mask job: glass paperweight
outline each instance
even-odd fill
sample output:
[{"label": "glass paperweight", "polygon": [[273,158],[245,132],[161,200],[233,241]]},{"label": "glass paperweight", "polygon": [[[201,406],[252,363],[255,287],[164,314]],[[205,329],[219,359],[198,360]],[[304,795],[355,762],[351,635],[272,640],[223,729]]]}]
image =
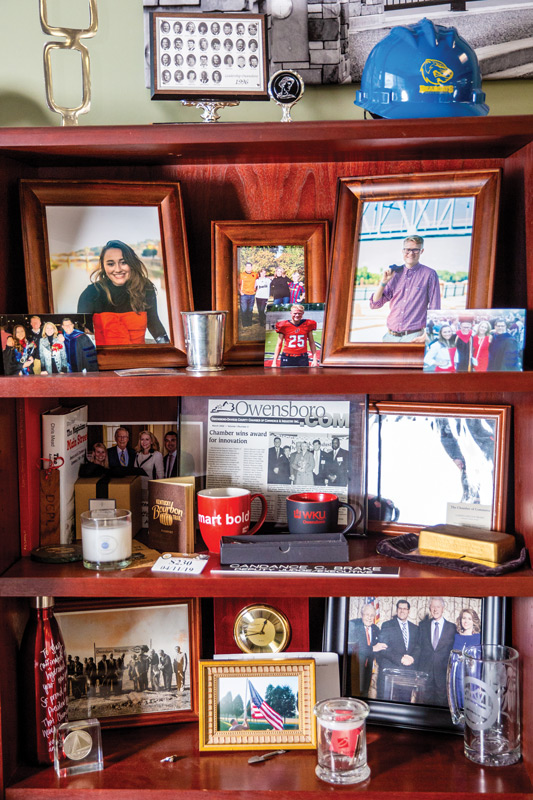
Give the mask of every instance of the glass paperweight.
[{"label": "glass paperweight", "polygon": [[100,722],[96,719],[90,719],[63,723],[56,728],[54,747],[54,766],[58,777],[64,777],[83,773],[103,770],[104,766],[103,760]]}]

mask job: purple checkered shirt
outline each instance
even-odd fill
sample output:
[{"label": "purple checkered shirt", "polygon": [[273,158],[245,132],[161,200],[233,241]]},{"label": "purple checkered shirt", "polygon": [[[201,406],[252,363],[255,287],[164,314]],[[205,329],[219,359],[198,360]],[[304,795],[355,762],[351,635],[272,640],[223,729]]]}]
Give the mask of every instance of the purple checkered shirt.
[{"label": "purple checkered shirt", "polygon": [[378,309],[390,301],[390,312],[386,322],[389,330],[397,332],[422,330],[426,326],[427,309],[441,309],[439,280],[436,271],[419,263],[409,269],[405,267],[400,271],[394,273],[388,284],[384,287],[382,298],[375,302],[372,295],[370,299],[370,309]]}]

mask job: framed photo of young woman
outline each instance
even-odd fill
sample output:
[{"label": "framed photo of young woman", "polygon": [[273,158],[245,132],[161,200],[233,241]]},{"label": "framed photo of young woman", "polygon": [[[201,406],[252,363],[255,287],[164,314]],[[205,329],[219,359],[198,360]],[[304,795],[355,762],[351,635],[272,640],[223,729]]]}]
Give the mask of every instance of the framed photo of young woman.
[{"label": "framed photo of young woman", "polygon": [[224,363],[246,364],[263,362],[266,330],[266,307],[286,304],[321,303],[325,301],[327,279],[328,221],[242,221],[216,221],[212,223],[212,271],[213,309],[227,310]]},{"label": "framed photo of young woman", "polygon": [[323,366],[397,367],[421,367],[423,359],[427,311],[441,308],[453,313],[469,308],[488,308],[492,305],[500,180],[500,169],[491,169],[448,172],[344,178],[338,180],[336,211],[333,232],[327,306],[324,324]]},{"label": "framed photo of young woman", "polygon": [[29,306],[39,312],[61,314],[82,313],[93,314],[94,333],[100,368],[182,366],[186,364],[185,344],[180,312],[192,310],[192,291],[180,185],[176,183],[108,181],[43,181],[21,180],[20,188],[26,280]]}]

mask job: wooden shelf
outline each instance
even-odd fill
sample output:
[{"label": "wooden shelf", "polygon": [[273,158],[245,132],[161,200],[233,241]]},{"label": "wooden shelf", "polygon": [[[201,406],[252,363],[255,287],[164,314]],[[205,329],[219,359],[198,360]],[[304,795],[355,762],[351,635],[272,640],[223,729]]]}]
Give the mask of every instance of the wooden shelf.
[{"label": "wooden shelf", "polygon": [[[316,751],[291,751],[268,762],[252,766],[247,763],[250,752],[217,753],[200,753],[198,749],[198,730],[195,722],[183,725],[103,731],[104,771],[59,780],[52,767],[37,770],[21,766],[6,789],[6,800],[44,800],[60,791],[62,796],[81,799],[97,796],[99,800],[114,800],[122,796],[132,800],[181,798],[191,800],[224,798],[264,800],[316,800],[338,794],[353,796],[360,793],[370,800],[413,800],[460,800],[467,797],[530,799],[533,788],[522,763],[501,769],[480,768],[464,757],[462,736],[368,726],[368,762],[371,769],[370,780],[358,786],[334,788],[315,777]],[[176,753],[181,759],[173,763],[160,763],[160,758]]]},{"label": "wooden shelf", "polygon": [[386,558],[377,554],[375,548],[380,537],[372,535],[368,538],[352,539],[350,543],[351,566],[377,566],[396,567],[400,569],[399,577],[374,578],[361,576],[285,577],[262,575],[249,576],[212,574],[212,570],[220,569],[219,556],[211,555],[207,566],[200,576],[180,576],[158,575],[146,569],[96,573],[84,568],[81,562],[63,565],[42,564],[27,558],[19,559],[0,579],[0,596],[30,596],[37,595],[95,597],[240,597],[258,596],[265,597],[293,596],[308,597],[331,597],[374,595],[378,586],[380,595],[412,594],[416,581],[416,594],[429,596],[433,594],[477,596],[533,596],[533,571],[528,568],[499,577],[482,577]]},{"label": "wooden shelf", "polygon": [[533,372],[461,373],[448,375],[425,373],[421,370],[329,368],[288,368],[266,369],[261,366],[227,367],[224,372],[200,375],[188,373],[183,369],[180,373],[157,376],[138,376],[118,377],[114,371],[87,374],[0,377],[0,397],[30,398],[35,397],[99,397],[230,396],[319,396],[353,394],[433,394],[482,393],[496,394],[504,392],[533,392]]}]

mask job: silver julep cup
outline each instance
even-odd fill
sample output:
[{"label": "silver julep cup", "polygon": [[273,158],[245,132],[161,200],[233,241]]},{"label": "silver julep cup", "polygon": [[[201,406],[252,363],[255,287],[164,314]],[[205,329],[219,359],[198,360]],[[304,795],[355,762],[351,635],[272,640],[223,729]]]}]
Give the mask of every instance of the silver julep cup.
[{"label": "silver julep cup", "polygon": [[188,365],[187,370],[201,372],[219,371],[223,369],[224,336],[227,311],[194,311],[190,312],[181,312],[185,336]]}]

